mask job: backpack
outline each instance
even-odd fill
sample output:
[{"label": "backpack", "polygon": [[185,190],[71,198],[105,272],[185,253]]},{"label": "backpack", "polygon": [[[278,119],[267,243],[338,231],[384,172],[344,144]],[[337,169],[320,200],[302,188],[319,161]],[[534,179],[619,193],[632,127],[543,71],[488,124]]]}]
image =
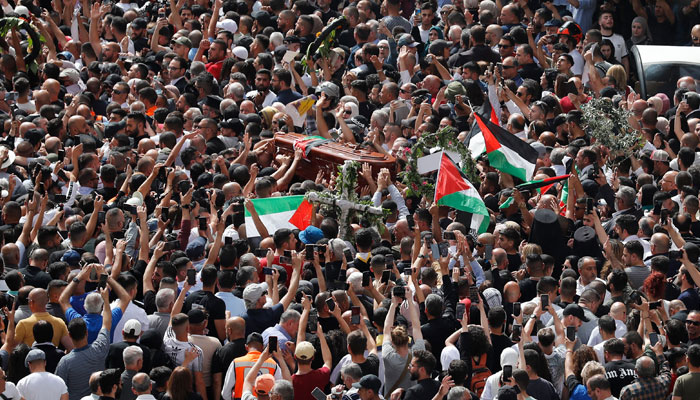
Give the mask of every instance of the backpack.
[{"label": "backpack", "polygon": [[480,397],[484,389],[486,382],[487,378],[491,375],[491,371],[486,367],[486,362],[487,356],[484,354],[478,358],[478,361],[475,361],[473,357],[471,361],[472,365],[471,383],[469,389]]}]

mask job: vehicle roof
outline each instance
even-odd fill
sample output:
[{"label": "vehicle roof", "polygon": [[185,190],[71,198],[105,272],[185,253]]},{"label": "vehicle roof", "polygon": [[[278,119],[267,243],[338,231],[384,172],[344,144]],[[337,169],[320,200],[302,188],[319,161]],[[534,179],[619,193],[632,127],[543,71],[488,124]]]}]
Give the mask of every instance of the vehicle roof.
[{"label": "vehicle roof", "polygon": [[636,46],[643,64],[670,63],[676,64],[680,63],[685,64],[700,64],[700,47],[676,46],[662,46],[641,45]]}]

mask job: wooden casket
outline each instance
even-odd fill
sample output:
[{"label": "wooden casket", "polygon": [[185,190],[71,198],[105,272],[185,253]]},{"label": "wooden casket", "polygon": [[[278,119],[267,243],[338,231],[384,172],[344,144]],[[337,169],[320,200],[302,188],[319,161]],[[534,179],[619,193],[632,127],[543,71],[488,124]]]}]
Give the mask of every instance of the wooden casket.
[{"label": "wooden casket", "polygon": [[[355,148],[358,146],[335,142],[328,142],[312,147],[307,158],[303,158],[296,170],[296,176],[314,181],[319,171],[323,172],[325,179],[338,172],[338,167],[343,165],[346,160],[357,161],[361,163],[368,163],[371,167],[375,180],[381,168],[389,168],[393,180],[396,176],[397,163],[394,157],[365,148]],[[275,145],[278,154],[294,156],[295,143],[304,140],[308,136],[295,133],[276,133],[275,138]],[[360,185],[365,185],[364,179],[360,175],[359,180]]]}]

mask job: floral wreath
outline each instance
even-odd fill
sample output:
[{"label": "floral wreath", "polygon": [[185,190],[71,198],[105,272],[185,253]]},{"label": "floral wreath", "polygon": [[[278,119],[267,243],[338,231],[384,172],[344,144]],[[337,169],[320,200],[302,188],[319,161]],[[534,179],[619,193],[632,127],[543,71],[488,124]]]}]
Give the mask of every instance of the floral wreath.
[{"label": "floral wreath", "polygon": [[[359,200],[356,190],[359,172],[361,165],[358,161],[350,161],[344,173],[343,165],[338,166],[338,175],[335,181],[336,183],[334,193],[326,191],[324,192],[314,192],[319,197],[331,200],[337,199],[343,192],[347,193],[347,200],[356,204],[375,207],[371,200]],[[384,220],[390,210],[385,209],[382,215],[375,214],[358,210],[351,210],[347,215],[345,222],[346,232],[339,232],[338,236],[349,241],[354,242],[354,235],[351,225],[358,216],[360,224],[364,227],[375,227],[381,235],[386,228]],[[325,211],[334,213],[338,219],[342,216],[342,210],[334,204],[321,204],[320,208]],[[305,200],[310,201],[308,192],[305,196]]]},{"label": "floral wreath", "polygon": [[25,62],[30,70],[35,73],[38,71],[38,65],[34,62],[39,55],[42,47],[42,43],[46,43],[46,39],[38,33],[36,28],[25,18],[10,17],[0,18],[0,36],[5,38],[12,28],[26,31],[28,46],[31,50],[24,58]]},{"label": "floral wreath", "polygon": [[435,147],[439,147],[444,150],[456,152],[461,156],[461,169],[471,183],[476,185],[480,182],[479,175],[476,165],[467,146],[457,138],[458,132],[453,127],[447,126],[434,133],[424,133],[412,147],[404,153],[407,160],[405,171],[401,172],[399,176],[407,187],[408,191],[407,195],[426,196],[430,201],[434,196],[434,184],[429,179],[418,172],[418,159],[429,154],[429,150]]},{"label": "floral wreath", "polygon": [[319,57],[327,58],[336,42],[336,35],[348,26],[348,22],[344,15],[335,20],[321,31],[316,34],[316,39],[308,46],[307,51],[301,62],[306,71],[313,66],[315,60]]},{"label": "floral wreath", "polygon": [[597,143],[608,148],[610,152],[611,157],[608,158],[608,166],[613,167],[624,159],[634,154],[634,152],[642,147],[644,143],[644,139],[640,132],[632,127],[629,122],[630,112],[619,107],[615,107],[610,99],[604,98],[595,98],[580,106],[582,113],[582,126]]}]

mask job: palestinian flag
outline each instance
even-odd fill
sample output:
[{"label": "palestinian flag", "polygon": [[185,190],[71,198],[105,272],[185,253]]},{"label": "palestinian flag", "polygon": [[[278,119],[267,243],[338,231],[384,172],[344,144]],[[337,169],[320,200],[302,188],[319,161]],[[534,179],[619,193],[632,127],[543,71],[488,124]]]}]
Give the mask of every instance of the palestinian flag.
[{"label": "palestinian flag", "polygon": [[490,165],[503,172],[507,173],[524,181],[531,179],[535,169],[535,164],[538,157],[538,152],[527,143],[490,121],[475,113],[475,119],[483,135],[485,144],[485,150],[488,156]]},{"label": "palestinian flag", "polygon": [[[538,190],[540,194],[546,194],[552,186],[558,182],[563,181],[569,178],[569,175],[561,175],[545,179],[529,181],[522,184],[516,186],[517,189],[521,191],[530,190]],[[499,206],[499,209],[503,209],[507,208],[511,205],[514,200],[512,196]]]},{"label": "palestinian flag", "polygon": [[443,151],[441,159],[435,190],[435,197],[434,201],[439,205],[443,205],[472,214],[471,219],[471,229],[479,233],[485,232],[490,222],[488,210],[476,188],[471,184],[453,161]]},{"label": "palestinian flag", "polygon": [[568,179],[569,175],[567,174],[548,178],[544,179],[530,181],[516,186],[520,191],[529,190],[539,189],[541,194],[545,194],[552,186],[558,182]]},{"label": "palestinian flag", "polygon": [[[467,146],[471,153],[472,157],[476,159],[480,155],[486,151],[484,137],[477,123],[475,122],[472,127],[471,131],[466,141]],[[498,117],[490,102],[487,98],[481,108],[480,115],[489,120],[496,125],[501,125]]]},{"label": "palestinian flag", "polygon": [[[293,229],[297,228],[301,230],[305,229],[310,223],[312,209],[312,205],[305,200],[303,195],[275,197],[251,200],[261,220],[271,235],[278,230],[284,228]],[[245,215],[246,233],[248,237],[256,237],[260,236],[249,212],[245,209]]]}]

